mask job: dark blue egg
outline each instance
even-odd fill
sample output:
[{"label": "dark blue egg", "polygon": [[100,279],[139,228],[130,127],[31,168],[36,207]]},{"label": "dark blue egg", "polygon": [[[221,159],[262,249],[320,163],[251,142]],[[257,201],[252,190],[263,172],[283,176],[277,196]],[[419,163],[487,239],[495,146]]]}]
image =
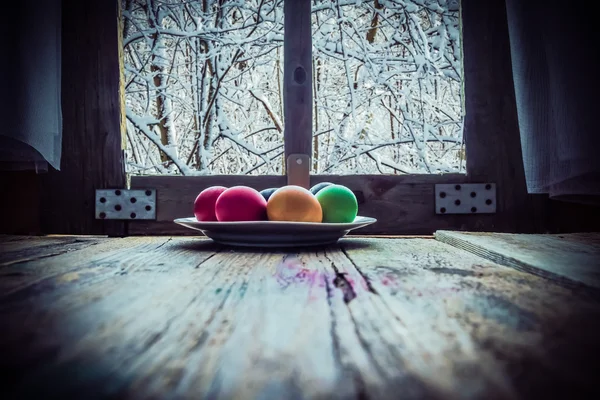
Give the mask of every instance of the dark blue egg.
[{"label": "dark blue egg", "polygon": [[333,183],[327,182],[322,182],[313,186],[310,190],[310,192],[314,195],[316,195],[319,191],[328,186],[333,185]]},{"label": "dark blue egg", "polygon": [[278,188],[270,188],[260,191],[260,193],[264,198],[267,202],[268,201],[270,197]]}]

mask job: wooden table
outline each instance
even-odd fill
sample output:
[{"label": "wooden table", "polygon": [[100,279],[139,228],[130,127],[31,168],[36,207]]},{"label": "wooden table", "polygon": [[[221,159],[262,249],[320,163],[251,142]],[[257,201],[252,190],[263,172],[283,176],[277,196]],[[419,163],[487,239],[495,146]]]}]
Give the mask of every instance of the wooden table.
[{"label": "wooden table", "polygon": [[3,377],[2,398],[105,398],[276,399],[533,398],[544,397],[576,398],[579,393],[599,394],[597,366],[600,344],[600,307],[598,291],[507,267],[435,239],[349,238],[327,248],[277,251],[228,249],[201,238],[153,237],[105,238],[83,237],[9,237],[0,237],[0,367]]}]

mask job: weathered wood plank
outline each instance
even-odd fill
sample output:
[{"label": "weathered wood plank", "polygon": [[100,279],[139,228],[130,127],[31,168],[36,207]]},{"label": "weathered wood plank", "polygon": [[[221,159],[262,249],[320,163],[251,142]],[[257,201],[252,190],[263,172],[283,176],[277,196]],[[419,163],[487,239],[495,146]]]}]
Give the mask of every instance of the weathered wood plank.
[{"label": "weathered wood plank", "polygon": [[[180,312],[185,303],[171,302],[163,299],[177,299],[177,294],[192,293],[184,289],[200,287],[189,272],[214,254],[215,246],[207,241],[200,241],[191,248],[181,248],[179,240],[166,238],[145,238],[142,245],[135,245],[110,253],[98,252],[94,258],[85,257],[77,263],[72,260],[68,268],[49,268],[39,261],[36,266],[54,270],[34,283],[3,297],[0,307],[3,329],[3,335],[0,344],[3,356],[0,362],[0,368],[10,376],[17,376],[12,385],[1,389],[12,391],[15,398],[39,397],[46,391],[62,398],[73,398],[82,396],[80,390],[93,388],[99,384],[109,391],[121,380],[120,364],[135,357],[158,338],[157,333],[167,325],[171,316]],[[107,394],[92,390],[85,393],[84,397],[102,397]],[[105,347],[95,347],[95,341],[104,341]],[[128,331],[130,319],[135,322]]]},{"label": "weathered wood plank", "polygon": [[[471,254],[435,241],[418,239],[398,240],[355,239],[342,241],[342,247],[352,263],[336,262],[336,266],[342,266],[356,293],[370,289],[374,300],[382,303],[379,315],[402,337],[397,341],[400,351],[414,350],[410,357],[403,358],[407,368],[431,384],[449,392],[443,393],[462,398],[534,398],[545,396],[556,398],[577,396],[584,393],[596,397],[600,392],[595,382],[595,371],[591,368],[600,352],[597,338],[600,333],[600,304],[597,299],[561,286],[537,276],[500,266]],[[350,306],[360,308],[355,299]]]},{"label": "weathered wood plank", "polygon": [[0,284],[22,270],[21,282],[0,293],[0,369],[10,384],[0,387],[11,398],[37,397],[86,398],[344,398],[396,399],[401,398],[529,398],[543,394],[559,396],[576,395],[585,390],[598,394],[589,364],[598,354],[600,305],[596,300],[533,275],[504,267],[431,239],[343,239],[340,246],[292,251],[241,250],[223,247],[204,239],[146,237],[104,240],[91,247],[40,260],[12,265],[0,270]]},{"label": "weathered wood plank", "polygon": [[[435,215],[434,184],[446,182],[464,182],[467,178],[463,175],[437,176],[433,175],[391,176],[332,176],[311,177],[311,185],[325,181],[341,184],[347,186],[356,193],[359,204],[359,214],[376,218],[379,222],[357,231],[363,234],[422,234],[429,235],[439,229],[473,229],[486,224],[492,215],[470,215],[466,217],[454,215]],[[197,235],[196,232],[172,223],[175,218],[188,217],[192,215],[193,202],[200,191],[207,187],[215,185],[223,185],[228,187],[236,185],[247,185],[259,190],[271,187],[279,187],[286,184],[284,176],[208,176],[204,177],[132,176],[130,186],[134,189],[152,188],[157,190],[157,221],[131,221],[128,226],[129,234],[164,235]]]},{"label": "weathered wood plank", "polygon": [[[164,338],[165,345],[180,337],[179,346],[166,351],[158,346],[150,351],[129,370],[139,377],[126,393],[142,393],[146,396],[159,396],[166,392],[176,393],[185,397],[195,394],[200,398],[242,399],[247,398],[354,398],[351,377],[343,376],[336,364],[334,342],[328,329],[331,317],[327,302],[327,291],[322,272],[307,263],[306,256],[298,254],[249,252],[219,253],[201,266],[204,273],[215,277],[208,293],[196,304],[185,311],[195,315],[193,323],[181,324],[167,332]],[[190,319],[187,315],[182,315],[183,321]],[[156,368],[165,364],[170,368]],[[151,360],[154,365],[148,370]]]},{"label": "weathered wood plank", "polygon": [[551,237],[566,241],[585,244],[591,246],[595,247],[600,248],[600,232],[578,232],[580,233],[560,234],[556,234]]},{"label": "weathered wood plank", "polygon": [[313,107],[312,100],[312,43],[311,20],[311,0],[285,0],[284,5],[284,85],[285,151],[286,159],[291,154],[304,154],[312,157],[312,111]]},{"label": "weathered wood plank", "polygon": [[[351,377],[340,376],[334,356],[334,342],[328,330],[331,316],[323,273],[310,267],[305,256],[280,253],[242,252],[222,252],[210,258],[199,256],[198,246],[209,241],[165,244],[151,259],[131,259],[125,262],[127,274],[110,273],[122,270],[123,259],[113,256],[98,267],[93,286],[83,272],[79,274],[84,281],[36,295],[36,307],[31,307],[31,297],[38,292],[30,288],[29,298],[21,291],[10,306],[11,318],[20,319],[27,313],[26,321],[3,336],[0,347],[21,348],[23,325],[36,336],[36,345],[26,349],[33,361],[36,352],[53,345],[62,345],[59,355],[49,353],[40,364],[21,366],[20,373],[28,375],[14,389],[18,395],[35,395],[49,390],[64,396],[95,390],[100,394],[113,394],[118,397],[137,398],[176,396],[207,398],[288,398],[295,395],[310,398],[354,398]],[[86,370],[85,375],[78,374],[65,381],[66,375],[78,371]],[[59,321],[71,323],[66,331]],[[6,319],[6,306],[2,310]]]},{"label": "weathered wood plank", "polygon": [[[222,252],[208,259],[198,259],[199,247],[209,241],[184,241],[161,243],[161,247],[142,255],[139,246],[92,262],[85,268],[52,277],[34,287],[28,287],[3,298],[2,312],[10,311],[9,317],[23,321],[36,338],[18,369],[10,365],[11,374],[26,374],[12,393],[27,396],[49,393],[64,396],[93,392],[101,395],[134,398],[196,395],[202,398],[361,398],[398,398],[397,391],[402,389],[402,398],[421,398],[436,392],[404,369],[403,362],[394,367],[397,359],[387,357],[384,364],[391,369],[382,371],[379,363],[368,348],[370,344],[356,332],[354,319],[346,305],[349,300],[343,278],[330,267],[331,257],[309,251],[297,253]],[[16,350],[23,339],[22,324],[14,331],[9,330],[1,342]],[[58,355],[47,351],[54,346],[60,348]],[[345,257],[335,248],[331,251],[339,258]],[[160,243],[152,237],[149,243]]]},{"label": "weathered wood plank", "polygon": [[[312,49],[311,0],[284,0],[284,69],[283,80],[284,90],[283,94],[284,112],[284,152],[286,163],[287,183],[309,188],[309,178],[311,166],[312,150],[313,111],[312,76]],[[306,156],[303,163],[297,164],[288,157],[293,154]]]},{"label": "weathered wood plank", "polygon": [[467,173],[472,179],[495,182],[498,188],[497,202],[498,208],[497,214],[484,225],[474,230],[530,233],[534,232],[547,207],[547,202],[538,202],[534,208],[531,197],[527,193],[521,149],[513,81],[505,0],[490,0],[483,2],[476,0],[461,0],[461,16],[464,83],[464,96],[465,116],[463,133],[466,150]]},{"label": "weathered wood plank", "polygon": [[53,238],[37,237],[39,238],[29,238],[7,243],[0,243],[0,267],[4,267],[14,264],[29,261],[61,254],[81,249],[98,243],[102,239],[97,238],[75,237]]},{"label": "weathered wood plank", "polygon": [[132,238],[120,239],[114,238],[101,240],[92,246],[83,246],[78,250],[71,252],[66,251],[61,254],[42,259],[25,260],[0,268],[0,299],[4,296],[23,289],[34,286],[42,282],[46,282],[53,277],[59,276],[76,277],[78,270],[87,266],[100,263],[105,259],[112,257],[124,257],[129,254],[133,256],[139,253],[143,253],[158,248],[173,239],[169,238],[147,238]]},{"label": "weathered wood plank", "polygon": [[[358,364],[359,378],[365,394],[369,398],[413,398],[417,399],[432,398],[447,399],[472,397],[469,392],[476,390],[479,397],[491,396],[500,389],[480,373],[471,373],[468,377],[459,375],[460,368],[467,368],[457,363],[461,360],[464,365],[469,357],[473,365],[479,366],[481,360],[469,350],[455,345],[457,341],[466,341],[463,337],[455,339],[450,335],[444,336],[437,332],[434,323],[414,325],[398,319],[381,297],[357,271],[350,260],[340,251],[336,249],[325,254],[335,267],[337,275],[333,284],[341,290],[346,308],[336,310],[336,319],[347,322],[339,328],[345,330],[354,329],[358,338],[358,343],[354,344],[346,340],[340,343],[340,348],[345,350],[347,360],[362,359],[361,354],[355,350],[365,351],[367,356],[366,361]],[[421,310],[417,308],[409,311],[418,314]],[[419,340],[421,336],[434,341]],[[360,243],[346,239],[346,243]],[[461,333],[454,330],[451,334]]]},{"label": "weathered wood plank", "polygon": [[67,243],[76,240],[85,240],[87,239],[94,240],[98,238],[104,238],[107,236],[90,236],[68,235],[44,235],[34,236],[12,235],[0,235],[0,250],[13,251],[28,248],[30,248],[52,244]]},{"label": "weathered wood plank", "polygon": [[600,234],[573,235],[570,240],[571,235],[530,235],[491,233],[476,233],[439,231],[434,234],[437,240],[468,251],[500,264],[519,269],[538,275],[572,285],[585,285],[600,290],[600,246],[598,242],[600,238]]},{"label": "weathered wood plank", "polygon": [[[368,344],[379,369],[391,374],[397,384],[396,392],[407,388],[407,382],[396,381],[401,375],[410,378],[413,390],[420,389],[418,398],[514,398],[515,394],[501,364],[490,354],[475,343],[470,331],[449,316],[444,309],[444,300],[454,289],[446,279],[430,279],[422,286],[423,294],[416,291],[412,293],[389,292],[387,286],[381,287],[380,280],[376,279],[378,273],[386,277],[384,281],[388,286],[392,276],[396,271],[403,281],[412,280],[409,275],[422,282],[425,273],[421,269],[437,265],[429,256],[427,249],[432,240],[384,241],[392,246],[371,248],[374,241],[350,240],[344,242],[349,259],[340,253],[330,255],[340,273],[345,275],[349,290],[356,294],[356,299],[348,304],[363,341]],[[386,250],[392,248],[397,252],[402,252],[411,262],[412,273],[397,269],[388,261],[386,265],[378,265],[382,261],[390,258],[390,254]],[[354,266],[355,258],[361,258],[362,267]],[[471,267],[470,259],[464,266],[465,270]],[[368,260],[362,260],[364,253],[368,253]],[[387,365],[381,362],[387,359]]]},{"label": "weathered wood plank", "polygon": [[41,227],[43,233],[93,234],[124,235],[125,224],[121,221],[95,220],[95,189],[122,188],[126,185],[120,126],[121,116],[119,89],[120,82],[118,36],[117,3],[113,1],[89,2],[66,0],[62,2],[62,106],[63,126],[61,169],[41,176],[42,187],[41,214]]}]

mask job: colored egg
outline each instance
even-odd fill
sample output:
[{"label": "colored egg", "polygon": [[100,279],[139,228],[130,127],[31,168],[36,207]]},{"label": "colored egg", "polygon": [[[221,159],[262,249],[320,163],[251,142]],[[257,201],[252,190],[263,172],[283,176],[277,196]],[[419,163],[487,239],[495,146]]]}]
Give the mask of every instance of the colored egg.
[{"label": "colored egg", "polygon": [[310,190],[310,192],[314,195],[316,195],[319,191],[328,186],[333,185],[333,183],[327,182],[322,182],[313,186]]},{"label": "colored egg", "polygon": [[218,198],[227,188],[222,186],[213,186],[205,189],[199,193],[194,202],[194,206],[193,208],[195,217],[199,221],[218,221],[215,212],[215,205]]},{"label": "colored egg", "polygon": [[270,197],[278,188],[270,188],[260,191],[260,194],[264,197],[266,201],[268,201]]},{"label": "colored egg", "polygon": [[224,191],[218,198],[215,205],[215,213],[218,221],[222,222],[243,221],[258,221],[266,219],[266,211],[267,203],[263,196],[256,190],[252,188],[244,186],[235,186]]},{"label": "colored egg", "polygon": [[316,196],[315,196],[321,205],[323,216],[323,222],[332,223],[348,223],[353,222],[357,215],[358,211],[358,202],[353,192],[347,187],[340,185],[330,185],[319,191]]},{"label": "colored egg", "polygon": [[268,219],[272,221],[318,222],[322,222],[322,212],[320,204],[312,193],[308,190],[302,187],[293,185],[289,185],[278,189],[271,195],[267,204],[267,209]]}]

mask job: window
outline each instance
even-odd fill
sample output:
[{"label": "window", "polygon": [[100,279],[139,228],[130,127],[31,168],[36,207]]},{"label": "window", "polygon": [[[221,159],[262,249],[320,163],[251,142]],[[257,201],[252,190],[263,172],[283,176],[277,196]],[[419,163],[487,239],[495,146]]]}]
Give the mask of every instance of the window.
[{"label": "window", "polygon": [[[283,1],[269,0],[198,2],[176,0],[164,1],[128,0],[123,2],[127,130],[127,172],[136,175],[178,174],[189,175],[280,175],[284,173],[283,152],[283,31]],[[465,156],[463,139],[462,67],[458,2],[418,1],[396,2],[373,1],[313,0],[312,5],[313,68],[313,103],[312,174],[428,174],[464,172]]]},{"label": "window", "polygon": [[[270,170],[251,171],[257,175],[227,175],[175,176],[179,168],[166,162],[163,166],[159,150],[172,151],[162,141],[156,115],[139,112],[137,122],[148,127],[153,135],[139,142],[135,172],[154,176],[131,175],[130,188],[153,188],[158,190],[157,221],[102,221],[94,219],[94,189],[121,188],[126,184],[121,140],[129,141],[134,131],[125,129],[119,88],[138,86],[138,97],[155,85],[150,76],[137,76],[143,83],[131,83],[132,71],[123,52],[123,38],[118,37],[126,22],[132,25],[139,22],[129,16],[142,11],[133,9],[137,1],[114,2],[67,2],[63,4],[63,85],[62,89],[64,138],[61,170],[44,178],[43,225],[46,232],[94,234],[190,234],[189,230],[179,230],[173,219],[190,215],[190,205],[197,193],[205,187],[217,184],[229,185],[244,184],[260,189],[284,185],[285,177],[275,164]],[[383,173],[359,173],[323,175],[328,164],[320,162],[311,176],[311,184],[324,180],[345,184],[358,194],[360,214],[377,217],[379,222],[361,232],[393,234],[429,234],[438,229],[450,229],[530,232],[538,228],[535,216],[544,213],[543,202],[534,206],[525,186],[512,78],[505,5],[503,0],[461,0],[459,15],[462,34],[463,120],[462,173],[430,173],[408,174],[382,169]],[[434,183],[495,182],[498,188],[498,213],[490,215],[435,215]],[[225,156],[238,157],[253,168],[258,158],[233,145],[232,149],[223,141]],[[260,100],[246,98],[253,103],[256,120],[261,119],[265,127],[272,122]],[[191,148],[194,139],[181,134],[193,128],[194,120],[179,128],[176,143]],[[138,27],[128,26],[125,44],[132,40],[145,42],[144,46],[152,46],[152,35],[131,36]],[[374,1],[347,0],[340,4],[344,7],[376,8]],[[185,152],[176,159],[184,160],[192,172],[196,160]],[[194,24],[190,19],[190,32],[174,37],[173,41],[194,36]],[[319,141],[319,155],[334,154],[323,142]],[[190,111],[172,104],[174,116]],[[458,8],[455,3],[439,0],[454,13]],[[69,203],[56,193],[67,192],[74,194]],[[336,18],[330,8],[317,18]],[[403,4],[437,4],[429,1],[414,0]],[[187,5],[203,6],[204,1],[185,1]],[[380,3],[387,7],[400,1],[387,0]],[[151,100],[147,108],[156,107],[156,98],[146,97]],[[191,91],[190,85],[182,81],[180,89]],[[360,164],[375,166],[367,156]],[[273,41],[278,38],[272,32],[263,36]],[[251,1],[237,2],[247,8],[253,6]],[[166,25],[163,32],[174,32],[174,26]],[[384,38],[378,29],[374,43]],[[455,143],[448,143],[449,153],[454,152]],[[117,19],[117,9],[127,18]],[[119,80],[119,69],[128,79]],[[254,14],[245,15],[250,25]],[[171,2],[160,1],[160,5],[171,6]],[[325,122],[320,118],[318,133]],[[189,18],[177,11],[176,17]],[[130,143],[125,151],[133,152]],[[236,53],[223,53],[224,58]],[[257,141],[257,149],[264,145]]]}]

